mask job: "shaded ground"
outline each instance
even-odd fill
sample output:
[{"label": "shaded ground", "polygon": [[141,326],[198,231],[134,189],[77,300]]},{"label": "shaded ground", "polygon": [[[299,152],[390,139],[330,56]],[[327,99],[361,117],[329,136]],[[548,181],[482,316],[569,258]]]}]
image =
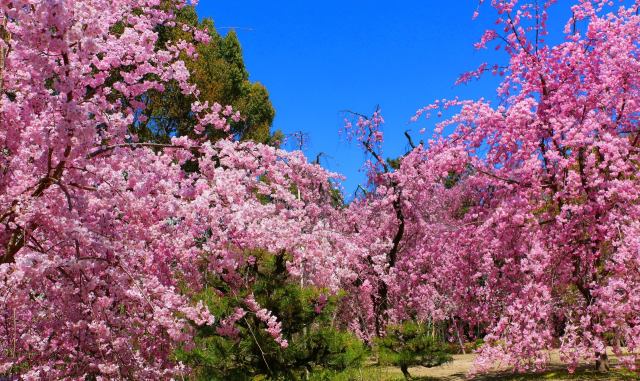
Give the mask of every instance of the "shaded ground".
[{"label": "shaded ground", "polygon": [[[612,371],[607,373],[599,373],[593,370],[591,365],[585,364],[571,375],[567,372],[566,367],[559,360],[558,356],[554,353],[551,357],[551,363],[548,370],[542,373],[535,373],[517,374],[502,372],[497,372],[469,379],[466,375],[471,368],[475,355],[454,355],[451,363],[432,368],[416,367],[409,370],[415,381],[466,381],[470,380],[477,381],[518,381],[551,380],[573,381],[582,380],[608,380],[612,381],[629,380],[640,380],[640,375],[614,367]],[[404,379],[399,369],[390,367],[371,367],[362,370],[356,379],[371,381],[399,381]],[[613,357],[610,364],[615,365],[617,361]]]}]

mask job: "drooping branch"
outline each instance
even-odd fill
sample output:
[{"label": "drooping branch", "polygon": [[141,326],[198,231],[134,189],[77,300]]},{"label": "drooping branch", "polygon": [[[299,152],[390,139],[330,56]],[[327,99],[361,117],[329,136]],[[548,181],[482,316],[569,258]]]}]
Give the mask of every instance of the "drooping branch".
[{"label": "drooping branch", "polygon": [[161,148],[178,149],[186,149],[201,148],[197,146],[193,147],[189,147],[181,145],[166,144],[158,143],[121,143],[108,146],[102,147],[88,154],[87,157],[88,159],[96,157],[100,155],[111,151],[117,148],[126,148],[135,149],[141,147]]}]

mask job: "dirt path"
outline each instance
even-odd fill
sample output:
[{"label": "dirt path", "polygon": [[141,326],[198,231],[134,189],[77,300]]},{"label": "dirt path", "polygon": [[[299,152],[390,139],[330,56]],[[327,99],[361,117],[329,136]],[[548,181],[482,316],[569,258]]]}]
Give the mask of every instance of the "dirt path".
[{"label": "dirt path", "polygon": [[[410,372],[413,377],[420,378],[428,377],[436,380],[449,381],[458,381],[467,380],[466,375],[471,368],[476,355],[469,354],[465,355],[453,355],[453,361],[440,366],[431,368],[419,367],[410,368]],[[383,373],[389,377],[394,378],[401,375],[397,369],[398,368],[383,368]]]},{"label": "dirt path", "polygon": [[[497,372],[473,378],[474,381],[522,381],[545,380],[607,380],[611,381],[618,380],[639,380],[638,375],[621,369],[615,369],[608,373],[599,373],[594,371],[592,364],[585,364],[573,374],[568,373],[564,364],[560,362],[558,353],[554,351],[551,355],[548,370],[542,373],[515,374],[508,372]],[[468,381],[467,373],[471,370],[475,357],[472,353],[465,355],[453,355],[453,361],[447,364],[431,368],[419,367],[411,368],[410,372],[416,381]],[[382,380],[399,380],[403,377],[397,368],[381,368]],[[609,360],[613,366],[618,362],[612,353]]]}]

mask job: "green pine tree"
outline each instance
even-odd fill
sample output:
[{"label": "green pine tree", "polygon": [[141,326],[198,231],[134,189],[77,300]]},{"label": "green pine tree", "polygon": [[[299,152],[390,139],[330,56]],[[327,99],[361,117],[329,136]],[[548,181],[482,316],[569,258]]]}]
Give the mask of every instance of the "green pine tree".
[{"label": "green pine tree", "polygon": [[451,357],[448,353],[444,344],[428,325],[412,321],[407,321],[401,324],[387,327],[386,336],[379,338],[376,342],[379,352],[381,363],[386,363],[399,367],[407,380],[411,378],[409,371],[409,367],[416,366],[433,367],[451,361]]},{"label": "green pine tree", "polygon": [[[196,86],[200,93],[198,97],[201,102],[218,103],[222,105],[230,105],[242,115],[242,121],[232,123],[231,131],[238,140],[251,140],[263,143],[277,144],[279,135],[274,137],[271,128],[275,114],[267,89],[259,82],[251,82],[243,60],[242,49],[235,31],[231,31],[224,37],[216,31],[212,19],[199,20],[194,8],[189,6],[180,10],[177,15],[178,25],[186,24],[201,30],[207,30],[211,37],[208,43],[196,42],[190,32],[184,32],[180,26],[159,28],[158,46],[162,47],[169,42],[184,40],[195,44],[198,58],[182,57],[191,73],[190,82]],[[194,136],[194,126],[196,121],[189,105],[196,99],[182,94],[176,83],[169,83],[164,92],[150,91],[142,100],[147,104],[143,114],[148,119],[144,122],[137,123],[133,129],[142,141],[168,143],[173,136]],[[214,142],[227,134],[210,128],[206,133],[208,138]]]},{"label": "green pine tree", "polygon": [[321,289],[303,286],[297,281],[290,279],[286,266],[287,256],[283,253],[274,255],[267,252],[254,250],[249,254],[256,258],[255,265],[246,266],[244,278],[253,280],[245,289],[219,293],[222,289],[229,291],[226,283],[215,277],[210,278],[207,289],[197,297],[203,300],[219,321],[233,314],[237,307],[246,309],[244,299],[252,293],[260,306],[270,311],[282,325],[282,333],[288,342],[287,348],[282,348],[266,330],[266,325],[250,311],[236,323],[237,335],[233,337],[222,336],[216,331],[217,326],[199,327],[192,348],[177,352],[177,358],[194,369],[194,380],[227,380],[231,381],[260,380],[302,380],[306,379],[327,380],[337,373],[360,366],[366,356],[366,350],[362,342],[351,334],[332,327],[332,319],[339,297]]}]

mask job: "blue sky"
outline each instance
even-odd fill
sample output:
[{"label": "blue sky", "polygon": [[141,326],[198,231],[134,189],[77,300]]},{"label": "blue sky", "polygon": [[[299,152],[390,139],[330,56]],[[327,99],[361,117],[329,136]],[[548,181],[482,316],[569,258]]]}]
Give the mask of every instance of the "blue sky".
[{"label": "blue sky", "polygon": [[[274,127],[288,133],[303,131],[310,138],[304,152],[313,159],[319,151],[327,154],[320,163],[328,169],[345,175],[344,191],[348,198],[366,178],[360,170],[365,157],[356,144],[347,142],[339,133],[343,123],[341,110],[348,109],[368,114],[379,104],[386,120],[384,154],[391,158],[406,152],[407,144],[402,132],[409,129],[418,141],[419,130],[426,127],[425,140],[430,136],[433,122],[408,123],[416,110],[438,99],[459,96],[466,99],[494,98],[498,80],[492,76],[460,86],[453,86],[460,73],[474,69],[483,62],[504,62],[506,57],[491,50],[476,51],[473,46],[486,28],[492,26],[495,16],[487,6],[481,7],[481,16],[473,22],[472,17],[477,0],[434,1],[430,0],[384,1],[371,0],[323,1],[283,0],[263,1],[254,0],[210,1],[202,0],[197,9],[200,17],[213,17],[216,26],[223,35],[231,27],[237,30],[244,52],[245,62],[252,80],[261,82],[267,87],[276,110]],[[559,27],[566,19],[558,17],[554,22]]]}]

